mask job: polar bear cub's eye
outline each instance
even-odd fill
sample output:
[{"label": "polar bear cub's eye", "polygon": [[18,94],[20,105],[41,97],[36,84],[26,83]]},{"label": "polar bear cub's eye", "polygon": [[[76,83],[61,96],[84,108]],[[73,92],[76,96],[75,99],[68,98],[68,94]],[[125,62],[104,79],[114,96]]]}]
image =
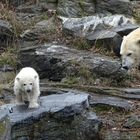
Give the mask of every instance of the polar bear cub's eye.
[{"label": "polar bear cub's eye", "polygon": [[25,86],[26,86],[26,84],[22,84]]},{"label": "polar bear cub's eye", "polygon": [[133,53],[128,53],[127,56],[131,56],[132,54]]},{"label": "polar bear cub's eye", "polygon": [[32,85],[32,83],[29,84]]}]

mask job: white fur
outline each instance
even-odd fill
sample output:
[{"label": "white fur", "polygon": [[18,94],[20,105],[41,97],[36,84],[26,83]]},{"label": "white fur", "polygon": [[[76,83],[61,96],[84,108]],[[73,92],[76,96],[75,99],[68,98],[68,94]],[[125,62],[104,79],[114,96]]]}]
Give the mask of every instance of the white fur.
[{"label": "white fur", "polygon": [[139,28],[135,30],[130,33],[126,36],[124,36],[121,46],[120,53],[122,57],[122,67],[127,67],[128,69],[136,67],[140,65],[140,28]]},{"label": "white fur", "polygon": [[23,102],[25,101],[29,101],[29,108],[38,108],[39,106],[38,102],[38,98],[40,94],[39,80],[39,76],[38,74],[33,68],[29,67],[26,67],[22,69],[21,70],[17,75],[15,78],[14,85],[14,93],[16,96],[16,103],[21,104],[25,103]]}]

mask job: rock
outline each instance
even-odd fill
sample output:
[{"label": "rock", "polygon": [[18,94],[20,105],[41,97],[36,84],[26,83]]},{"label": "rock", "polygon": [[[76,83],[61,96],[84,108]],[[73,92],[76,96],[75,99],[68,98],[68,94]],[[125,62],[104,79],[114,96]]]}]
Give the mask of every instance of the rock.
[{"label": "rock", "polygon": [[108,15],[111,14],[124,14],[128,16],[132,16],[133,11],[133,7],[131,3],[129,1],[119,0],[113,1],[115,0],[100,0],[96,1],[88,0],[80,0],[76,1],[72,0],[66,1],[68,0],[59,0],[58,2],[58,6],[57,11],[59,15],[67,17],[79,17],[87,15],[100,14]]},{"label": "rock", "polygon": [[[132,109],[134,104],[134,99],[135,101],[139,101],[140,99],[140,89],[138,88],[116,88],[112,86],[113,87],[103,87],[99,85],[85,85],[75,84],[61,83],[63,82],[59,83],[53,82],[49,83],[51,82],[45,80],[42,84],[41,82],[41,87],[43,88],[43,92],[46,96],[47,95],[45,91],[48,90],[46,91],[50,93],[53,91],[47,91],[50,90],[44,87],[52,87],[58,90],[59,90],[60,94],[64,89],[64,91],[68,91],[65,89],[75,89],[83,91],[88,91],[86,92],[92,93],[95,97],[96,99],[96,96],[94,94],[100,95],[99,98],[99,99],[104,96],[107,98],[105,99],[106,101],[108,96],[110,97],[114,96],[112,97],[118,97],[113,99],[117,101],[116,102],[122,101],[124,100],[119,99],[121,98],[124,99],[128,99],[126,100],[123,101],[126,102],[127,104],[127,101],[129,102],[129,107],[132,105]],[[137,106],[137,105],[133,107],[136,108],[137,108]],[[130,100],[130,103],[129,101],[128,100]],[[61,91],[60,89],[61,87]]]},{"label": "rock", "polygon": [[128,35],[128,34],[139,27],[138,25],[127,23],[127,24],[120,27],[120,26],[113,28],[113,31],[118,33],[119,35],[124,36]]},{"label": "rock", "polygon": [[[116,78],[116,80],[119,79],[124,78],[122,77],[126,76],[126,71],[123,71],[121,68],[121,64],[116,60],[111,60],[103,58],[98,57],[90,59],[88,58],[83,61],[87,62],[85,63],[88,64],[93,71],[91,72],[96,73],[96,75],[104,76],[105,77],[109,77]],[[115,76],[116,73],[118,77]]]},{"label": "rock", "polygon": [[128,94],[139,95],[140,95],[140,89],[138,88],[127,88],[123,89],[124,92]]},{"label": "rock", "polygon": [[1,0],[2,2],[8,4],[9,6],[13,5],[12,6],[16,7],[29,1],[27,0],[8,0],[4,1],[6,0]]},{"label": "rock", "polygon": [[139,135],[140,137],[139,133],[138,133],[134,131],[119,130],[110,130],[106,132],[103,137],[104,140],[139,140]]},{"label": "rock", "polygon": [[1,109],[0,118],[0,136],[1,140],[9,140],[10,137],[9,136],[10,130],[9,132],[10,127],[9,123],[10,125],[10,123],[8,119],[7,113],[3,110],[3,112]]},{"label": "rock", "polygon": [[58,1],[57,13],[62,16],[69,17],[77,17],[87,15],[91,15],[95,13],[95,4],[90,0],[86,0],[82,1],[80,0],[76,1],[72,0],[67,1],[61,0]]},{"label": "rock", "polygon": [[8,22],[4,20],[0,20],[0,44],[1,44],[0,48],[4,46],[6,46],[13,41],[13,40],[15,36],[14,32],[12,31],[12,27],[9,22]]},{"label": "rock", "polygon": [[8,88],[10,87],[6,86],[2,88],[0,92],[0,100],[1,100],[5,103],[13,103],[15,98],[15,95],[13,93],[13,88]]},{"label": "rock", "polygon": [[[70,18],[60,17],[61,20],[62,18],[63,29],[65,32],[73,35],[85,37],[86,36],[90,33],[97,31],[102,31],[102,30],[107,32],[108,31],[113,31],[114,27],[116,30],[116,27],[121,28],[127,24],[132,22],[131,21],[131,20],[122,15],[114,15],[110,16],[89,16],[81,18]],[[98,37],[100,37],[99,35]]]},{"label": "rock", "polygon": [[38,1],[35,2],[31,4],[32,3],[27,3],[20,5],[16,8],[16,12],[19,12],[31,14],[32,13],[33,14],[37,14],[42,13],[46,11],[52,10],[56,10],[57,4],[58,3],[51,1],[53,2],[47,1],[41,1],[37,2]]},{"label": "rock", "polygon": [[[113,78],[120,79],[126,75],[126,71],[122,69],[121,70],[121,66],[120,62],[111,59],[106,57],[102,57],[89,52],[74,50],[76,49],[71,49],[64,46],[57,45],[53,44],[45,44],[45,45],[26,48],[25,48],[21,50],[19,59],[21,65],[22,63],[22,67],[29,66],[34,67],[39,73],[41,78],[47,78],[50,80],[56,81],[60,81],[67,76],[73,74],[77,75],[77,70],[80,71],[77,68],[81,67],[87,69],[93,74],[95,74],[101,76],[108,77],[108,76]],[[78,67],[75,67],[77,63]]]},{"label": "rock", "polygon": [[132,24],[132,21],[124,16],[120,15],[114,15],[112,16],[105,16],[101,17],[97,16],[91,16],[80,18],[69,18],[59,17],[62,19],[63,29],[64,32],[69,35],[82,37],[86,39],[91,45],[92,46],[96,46],[105,48],[109,50],[113,50],[117,56],[119,56],[121,41],[122,43],[122,38],[125,34],[126,35],[139,26]]},{"label": "rock", "polygon": [[110,14],[121,14],[129,16],[132,16],[133,12],[133,8],[132,4],[128,1],[120,0],[99,0],[97,1],[96,2],[96,11],[97,13]]},{"label": "rock", "polygon": [[0,72],[7,72],[15,70],[14,69],[14,68],[7,64],[3,65],[0,65]]},{"label": "rock", "polygon": [[23,40],[26,41],[30,41],[39,40],[42,36],[46,36],[46,39],[48,35],[49,37],[49,33],[53,31],[55,29],[54,18],[49,18],[51,19],[41,21],[36,24],[32,29],[26,30],[20,35]]},{"label": "rock", "polygon": [[[37,109],[27,109],[26,105],[17,106],[12,104],[8,104],[1,107],[0,110],[0,114],[2,114],[2,112],[6,113],[9,119],[9,123],[10,127],[8,128],[9,136],[12,139],[35,139],[33,140],[41,139],[58,140],[62,139],[67,140],[73,139],[78,140],[80,139],[83,140],[99,139],[98,135],[102,123],[101,122],[98,118],[95,113],[89,112],[88,113],[86,109],[89,107],[88,101],[88,97],[89,95],[84,93],[78,94],[76,94],[72,92],[67,92],[69,93],[52,95],[41,97],[40,98],[40,102],[41,106]],[[6,127],[5,130],[7,130]],[[3,132],[2,135],[4,134]]]},{"label": "rock", "polygon": [[35,2],[35,4],[29,4],[19,5],[16,9],[17,12],[29,13],[33,13],[31,14],[36,13],[40,13],[42,10],[42,8],[39,4],[38,6]]},{"label": "rock", "polygon": [[113,107],[117,109],[129,111],[135,108],[133,106],[129,101],[129,100],[124,99],[116,97],[106,96],[96,95],[92,94],[92,95],[89,102],[91,103],[89,104],[93,107],[102,105],[100,106],[106,106]]},{"label": "rock", "polygon": [[140,128],[140,116],[132,115],[134,116],[130,116],[130,119],[129,117],[124,125],[125,128]]}]

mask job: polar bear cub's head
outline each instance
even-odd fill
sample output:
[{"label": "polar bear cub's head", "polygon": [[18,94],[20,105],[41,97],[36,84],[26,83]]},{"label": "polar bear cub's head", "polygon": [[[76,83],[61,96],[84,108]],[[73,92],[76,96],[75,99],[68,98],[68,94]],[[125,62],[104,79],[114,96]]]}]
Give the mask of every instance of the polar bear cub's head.
[{"label": "polar bear cub's head", "polygon": [[122,58],[122,68],[123,68],[127,70],[131,68],[133,68],[139,66],[140,62],[140,28],[139,28],[135,30],[126,36],[124,36],[123,40],[121,45],[120,54]]},{"label": "polar bear cub's head", "polygon": [[17,77],[16,79],[19,83],[22,91],[26,92],[27,93],[31,93],[32,92],[34,87],[35,81],[37,78],[36,74],[34,77]]},{"label": "polar bear cub's head", "polygon": [[39,77],[37,73],[34,69],[30,68],[26,67],[28,68],[23,68],[16,77],[15,80],[15,82],[18,83],[14,85],[18,85],[18,88],[21,88],[19,89],[26,93],[30,93],[34,90],[36,90],[33,88],[37,88],[38,85],[37,85],[39,82]]}]

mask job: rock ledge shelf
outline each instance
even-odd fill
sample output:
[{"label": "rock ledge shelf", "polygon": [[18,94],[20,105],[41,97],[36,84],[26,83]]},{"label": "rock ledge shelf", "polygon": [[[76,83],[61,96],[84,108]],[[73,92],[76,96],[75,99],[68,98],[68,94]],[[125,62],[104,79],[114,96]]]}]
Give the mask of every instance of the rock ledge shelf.
[{"label": "rock ledge shelf", "polygon": [[58,140],[68,140],[73,139],[78,140],[79,138],[82,140],[87,140],[93,138],[98,139],[98,132],[102,124],[100,120],[98,118],[95,113],[89,111],[89,103],[88,101],[89,95],[85,93],[81,93],[79,94],[69,91],[69,92],[62,94],[57,94],[46,96],[40,97],[39,101],[41,106],[37,109],[29,109],[28,110],[27,105],[23,105],[17,106],[13,104],[9,104],[1,106],[0,111],[0,134],[1,140],[28,140],[32,139],[37,140],[41,139]]}]

